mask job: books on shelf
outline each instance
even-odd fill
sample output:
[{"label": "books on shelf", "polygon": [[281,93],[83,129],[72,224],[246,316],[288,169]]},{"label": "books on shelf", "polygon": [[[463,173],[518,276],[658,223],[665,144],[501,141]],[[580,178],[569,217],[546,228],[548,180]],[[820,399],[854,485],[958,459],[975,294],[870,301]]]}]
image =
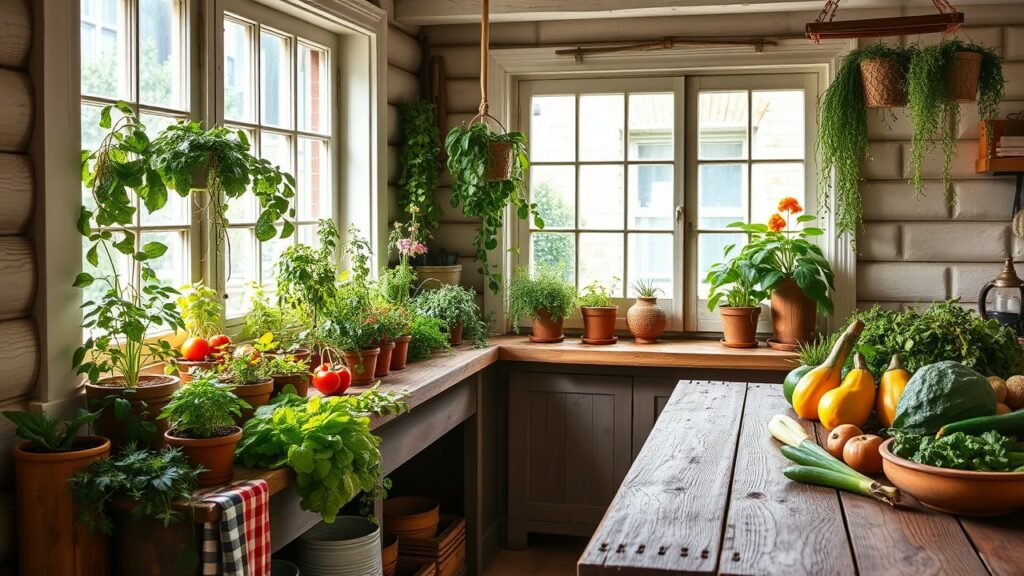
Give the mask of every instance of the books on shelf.
[{"label": "books on shelf", "polygon": [[1003,136],[998,139],[995,152],[997,157],[1024,157],[1024,136]]}]

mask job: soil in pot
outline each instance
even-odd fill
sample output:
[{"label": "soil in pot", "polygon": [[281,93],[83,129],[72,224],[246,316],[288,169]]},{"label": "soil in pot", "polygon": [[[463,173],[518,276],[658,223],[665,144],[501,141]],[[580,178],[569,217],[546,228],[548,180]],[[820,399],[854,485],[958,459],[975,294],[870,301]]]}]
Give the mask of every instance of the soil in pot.
[{"label": "soil in pot", "polygon": [[[249,404],[251,408],[242,410],[242,414],[237,423],[241,426],[252,417],[256,409],[268,403],[274,390],[274,378],[267,378],[256,383],[235,385],[233,391],[235,395]],[[233,384],[230,381],[225,384]]]},{"label": "soil in pot", "polygon": [[719,310],[723,328],[724,337],[723,344],[729,347],[749,348],[757,346],[756,332],[758,320],[761,311],[760,307],[742,307],[720,306]]},{"label": "soil in pot", "polygon": [[608,307],[581,307],[584,323],[584,329],[583,342],[589,344],[613,344],[617,340],[614,334],[618,305]]},{"label": "soil in pot", "polygon": [[304,397],[307,396],[311,375],[296,374],[298,375],[276,375],[272,376],[273,382],[273,391],[272,396],[275,396],[283,391],[286,385],[290,385],[294,387],[297,395]]},{"label": "soil in pot", "polygon": [[17,515],[16,534],[19,553],[19,563],[22,574],[37,574],[79,576],[105,576],[108,572],[107,536],[75,521],[75,509],[71,495],[67,488],[68,479],[94,462],[109,455],[111,444],[105,437],[87,436],[77,440],[74,451],[58,453],[44,453],[28,450],[29,442],[23,442],[14,448],[15,474],[15,499]]},{"label": "soil in pot", "polygon": [[785,279],[780,282],[772,292],[771,299],[773,338],[776,342],[793,345],[802,343],[811,340],[814,335],[816,319],[816,303],[810,299],[793,279]]},{"label": "soil in pot", "polygon": [[529,340],[536,343],[558,343],[564,341],[563,327],[564,319],[552,320],[549,313],[546,309],[541,309],[536,311],[537,317],[532,320],[532,328]]},{"label": "soil in pot", "polygon": [[407,366],[409,346],[412,338],[411,335],[405,335],[400,337],[395,340],[395,347],[392,353],[390,365],[390,370],[402,370]]},{"label": "soil in pot", "polygon": [[627,311],[627,325],[637,344],[655,344],[667,326],[667,316],[665,312],[657,303],[657,297],[638,297],[636,301]]},{"label": "soil in pot", "polygon": [[234,455],[235,449],[242,436],[242,429],[237,426],[225,426],[216,428],[214,437],[206,438],[194,438],[172,429],[165,433],[167,445],[180,447],[192,466],[200,465],[207,470],[198,474],[198,481],[200,485],[207,486],[223,484],[231,480],[233,476]]},{"label": "soil in pot", "polygon": [[345,363],[350,369],[352,373],[352,385],[358,386],[372,384],[374,379],[378,357],[380,352],[380,348],[373,348],[356,351],[344,351],[343,355]]},{"label": "soil in pot", "polygon": [[458,345],[462,343],[463,339],[463,328],[462,324],[457,324],[449,329],[449,342],[453,347]]},{"label": "soil in pot", "polygon": [[376,368],[374,372],[374,378],[382,378],[388,375],[390,370],[392,355],[395,348],[395,342],[387,342],[380,345],[380,351],[376,363]]},{"label": "soil in pot", "polygon": [[157,449],[164,447],[164,434],[169,426],[167,419],[156,419],[169,402],[172,394],[179,386],[179,378],[175,376],[157,375],[140,375],[138,387],[124,388],[124,377],[103,377],[94,384],[89,382],[85,383],[87,403],[93,409],[106,404],[108,396],[118,396],[128,400],[131,405],[131,415],[126,421],[118,421],[111,406],[104,410],[94,424],[95,432],[111,440],[111,451],[116,451],[133,440],[130,428],[136,427],[139,422],[150,422],[155,426],[156,432],[148,443],[139,441],[137,445]]}]

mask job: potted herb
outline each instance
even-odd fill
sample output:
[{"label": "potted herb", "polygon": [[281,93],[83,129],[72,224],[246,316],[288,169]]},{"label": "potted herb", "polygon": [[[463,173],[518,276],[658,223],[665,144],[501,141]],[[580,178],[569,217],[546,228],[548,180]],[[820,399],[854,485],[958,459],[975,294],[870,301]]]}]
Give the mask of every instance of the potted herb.
[{"label": "potted herb", "polygon": [[481,218],[480,227],[474,238],[477,260],[480,264],[480,271],[492,292],[498,294],[502,285],[501,275],[493,271],[487,260],[487,252],[497,247],[497,235],[502,226],[506,207],[510,205],[520,219],[532,217],[536,227],[543,228],[543,221],[537,211],[536,205],[530,203],[525,188],[525,174],[529,164],[526,152],[526,138],[521,132],[497,133],[491,131],[484,121],[454,127],[446,137],[447,166],[452,178],[452,206],[461,208],[467,216]]},{"label": "potted herb", "polygon": [[332,220],[324,219],[319,221],[317,232],[319,243],[317,248],[302,244],[286,247],[277,263],[277,287],[279,304],[298,311],[307,322],[310,333],[315,333],[324,310],[337,296],[335,253],[340,237]]},{"label": "potted herb", "polygon": [[312,373],[308,359],[300,359],[292,355],[287,354],[269,356],[267,361],[273,382],[273,395],[283,392],[286,386],[293,386],[293,393],[303,397],[307,395]]},{"label": "potted herb", "polygon": [[451,346],[445,323],[438,319],[418,314],[413,317],[411,328],[411,340],[409,348],[409,360],[414,361],[421,361],[429,358],[439,351],[451,351]]},{"label": "potted herb", "polygon": [[241,438],[241,428],[234,424],[235,418],[241,418],[242,410],[251,408],[248,404],[233,393],[233,386],[218,385],[209,375],[195,378],[189,385],[176,391],[159,417],[170,421],[173,427],[165,433],[167,445],[180,448],[193,467],[204,469],[199,473],[198,480],[201,487],[226,483],[232,479],[235,448]]},{"label": "potted herb", "polygon": [[[710,286],[708,301],[708,309],[712,311],[718,307],[723,329],[723,345],[732,348],[753,348],[758,346],[756,331],[758,320],[761,312],[760,303],[767,296],[767,292],[758,288],[758,268],[741,252],[737,257],[728,258],[735,246],[730,245],[724,249],[724,261],[712,265],[705,280]],[[726,303],[722,304],[723,297]]]},{"label": "potted herb", "polygon": [[201,281],[184,288],[176,301],[188,337],[181,346],[181,356],[173,361],[183,385],[191,381],[193,372],[200,370],[211,370],[223,359],[223,355],[229,352],[230,338],[221,333],[221,318],[223,310],[216,291],[205,286]]},{"label": "potted herb", "polygon": [[274,381],[272,377],[272,368],[266,357],[258,351],[247,347],[239,347],[231,358],[227,360],[215,378],[219,383],[233,386],[233,393],[248,405],[248,409],[243,409],[237,421],[243,423],[248,420],[256,409],[268,403],[274,390]]},{"label": "potted herb", "polygon": [[[578,303],[582,312],[584,327],[583,343],[599,345],[613,344],[618,340],[614,333],[618,306],[613,304],[611,293],[609,289],[596,280],[585,287],[579,297]],[[619,282],[616,277],[614,283]]]},{"label": "potted herb", "polygon": [[867,109],[903,106],[907,99],[906,82],[907,70],[916,49],[875,44],[866,48],[854,50],[844,57],[831,84],[822,97],[819,109],[817,146],[822,160],[819,186],[825,204],[835,194],[836,233],[847,235],[853,243],[862,218],[860,187],[860,163],[868,155]]},{"label": "potted herb", "polygon": [[657,296],[661,289],[654,286],[653,281],[640,279],[633,285],[633,289],[636,294],[636,301],[627,311],[627,326],[634,337],[636,344],[655,344],[667,326],[667,316],[665,312],[657,303]]},{"label": "potted herb", "polygon": [[977,99],[979,115],[984,123],[995,119],[1003,96],[1004,83],[1001,58],[991,50],[972,43],[966,43],[953,39],[923,48],[913,56],[908,73],[908,105],[910,120],[913,126],[910,165],[911,177],[917,193],[921,192],[923,185],[921,166],[924,158],[934,147],[936,142],[942,142],[943,161],[943,185],[947,201],[952,205],[955,201],[950,175],[952,160],[957,154],[956,140],[957,128],[960,118],[960,103]]},{"label": "potted herb", "polygon": [[[110,441],[98,436],[78,436],[79,430],[96,420],[100,414],[79,409],[71,420],[54,421],[41,413],[6,411],[2,413],[16,426],[15,434],[24,441],[14,446],[16,529],[18,549],[24,551],[47,551],[47,553],[20,554],[20,569],[26,574],[66,574],[76,576],[107,574],[107,544],[105,538],[89,531],[75,521],[75,508],[67,488],[69,478],[95,461],[110,455]],[[88,562],[75,561],[80,558],[88,558]]]},{"label": "potted herb", "polygon": [[268,355],[286,355],[293,356],[298,360],[310,359],[311,349],[302,346],[303,327],[299,312],[292,307],[271,305],[263,287],[254,283],[251,287],[250,309],[245,318],[245,327],[242,333],[242,338],[261,340],[269,334],[274,346],[266,351]]},{"label": "potted herb", "polygon": [[476,303],[476,292],[461,286],[447,285],[438,289],[423,292],[413,299],[413,306],[417,313],[442,321],[447,331],[450,344],[455,347],[462,342],[464,338],[472,341],[475,347],[486,346],[486,325],[480,318],[480,313]]},{"label": "potted herb", "polygon": [[372,383],[380,354],[380,343],[384,338],[380,323],[372,316],[372,293],[369,287],[362,282],[353,279],[340,286],[337,291],[337,296],[332,302],[325,320],[318,329],[316,337],[323,352],[323,362],[331,366],[335,364],[331,355],[338,353],[351,371],[353,385],[366,385]]},{"label": "potted herb", "polygon": [[531,342],[546,343],[561,342],[565,339],[562,332],[564,319],[574,312],[576,301],[576,289],[574,284],[565,282],[563,274],[557,271],[544,268],[531,275],[527,269],[520,269],[509,283],[506,293],[506,311],[515,333],[519,332],[519,320],[524,317],[532,318],[532,330],[529,338]]}]

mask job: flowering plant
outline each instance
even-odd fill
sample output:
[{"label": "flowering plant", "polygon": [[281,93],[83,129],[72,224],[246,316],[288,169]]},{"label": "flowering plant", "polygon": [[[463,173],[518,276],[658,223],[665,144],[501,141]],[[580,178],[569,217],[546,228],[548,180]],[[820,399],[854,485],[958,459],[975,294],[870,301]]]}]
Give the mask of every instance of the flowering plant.
[{"label": "flowering plant", "polygon": [[[798,215],[804,210],[795,198],[787,197],[778,202],[777,211],[769,219],[767,224],[735,222],[727,226],[739,229],[749,234],[749,241],[742,249],[736,258],[750,262],[753,266],[761,288],[770,294],[783,280],[793,279],[809,298],[816,302],[829,315],[833,310],[833,304],[828,292],[834,289],[834,275],[820,247],[808,240],[825,232],[820,228],[805,225],[815,220],[816,216],[806,214]],[[798,229],[793,225],[803,225]]]},{"label": "flowering plant", "polygon": [[392,245],[397,249],[400,261],[400,265],[407,265],[410,258],[426,254],[428,250],[425,244],[420,241],[421,225],[416,219],[419,209],[417,206],[410,206],[408,210],[410,217],[408,224],[404,226],[401,222],[395,221],[393,229],[389,238]]}]

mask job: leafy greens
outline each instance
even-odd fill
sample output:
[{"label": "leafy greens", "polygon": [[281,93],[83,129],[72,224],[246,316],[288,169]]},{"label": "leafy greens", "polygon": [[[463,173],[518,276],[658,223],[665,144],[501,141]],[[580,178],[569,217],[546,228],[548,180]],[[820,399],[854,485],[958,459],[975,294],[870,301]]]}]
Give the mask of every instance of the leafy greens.
[{"label": "leafy greens", "polygon": [[896,434],[892,447],[893,454],[918,463],[944,468],[978,471],[1001,472],[1013,471],[1024,472],[1024,452],[1014,451],[1019,448],[1013,439],[993,431],[988,431],[979,436],[968,435],[962,432],[958,432],[938,438],[913,434]]}]

